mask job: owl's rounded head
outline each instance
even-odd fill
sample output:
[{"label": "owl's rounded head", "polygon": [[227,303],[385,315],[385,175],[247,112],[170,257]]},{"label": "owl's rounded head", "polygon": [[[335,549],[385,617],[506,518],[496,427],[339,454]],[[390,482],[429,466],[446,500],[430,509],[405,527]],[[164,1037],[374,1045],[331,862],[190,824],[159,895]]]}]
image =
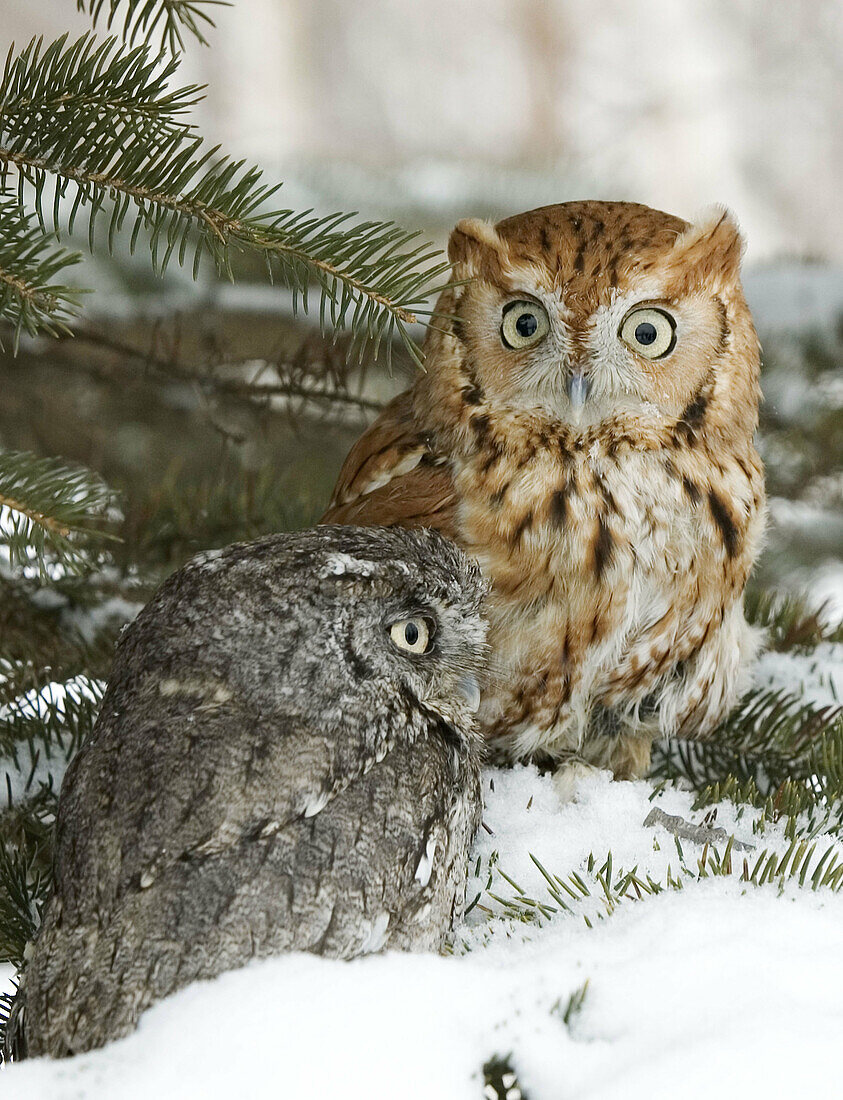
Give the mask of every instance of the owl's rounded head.
[{"label": "owl's rounded head", "polygon": [[723,404],[745,404],[751,420],[758,374],[758,343],[740,285],[741,236],[731,215],[720,207],[694,224],[635,203],[586,201],[547,206],[491,224],[477,219],[461,220],[450,235],[449,252],[456,280],[465,280],[444,303],[442,312],[456,315],[450,337],[431,339],[432,371],[445,357],[460,360],[467,390],[493,407],[538,410],[566,423],[586,427],[620,414],[660,423],[678,418],[703,391]]},{"label": "owl's rounded head", "polygon": [[480,609],[487,587],[476,564],[447,539],[432,530],[335,526],[322,526],[313,533],[321,548],[316,560],[323,594],[332,594],[345,613],[343,625],[336,619],[349,666],[399,692],[407,700],[421,705],[462,729],[471,729],[479,701],[486,654],[486,624]]},{"label": "owl's rounded head", "polygon": [[324,726],[366,721],[378,707],[421,705],[464,731],[472,730],[484,664],[486,625],[480,611],[485,588],[478,566],[453,544],[435,532],[371,527],[321,526],[313,530],[277,535],[200,555],[168,579],[120,642],[113,680],[143,684],[150,678],[174,684],[207,682],[223,685],[223,694],[245,699],[259,712],[295,715]]}]

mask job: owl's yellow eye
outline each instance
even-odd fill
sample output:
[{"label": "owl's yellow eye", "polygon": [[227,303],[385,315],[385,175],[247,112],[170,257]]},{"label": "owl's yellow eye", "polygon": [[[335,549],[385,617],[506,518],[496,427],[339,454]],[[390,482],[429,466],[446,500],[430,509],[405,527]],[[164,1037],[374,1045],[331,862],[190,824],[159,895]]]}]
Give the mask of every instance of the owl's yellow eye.
[{"label": "owl's yellow eye", "polygon": [[549,331],[549,322],[547,314],[543,307],[537,303],[523,300],[518,300],[510,303],[504,308],[501,327],[501,336],[504,344],[511,349],[522,349],[536,345]]},{"label": "owl's yellow eye", "polygon": [[650,359],[662,358],[672,351],[676,342],[676,323],[672,316],[664,310],[650,307],[632,310],[623,320],[619,335],[626,345],[639,354]]},{"label": "owl's yellow eye", "polygon": [[415,654],[423,654],[429,651],[433,631],[431,622],[422,617],[416,617],[408,619],[400,620],[390,626],[390,636],[393,643],[401,650]]}]

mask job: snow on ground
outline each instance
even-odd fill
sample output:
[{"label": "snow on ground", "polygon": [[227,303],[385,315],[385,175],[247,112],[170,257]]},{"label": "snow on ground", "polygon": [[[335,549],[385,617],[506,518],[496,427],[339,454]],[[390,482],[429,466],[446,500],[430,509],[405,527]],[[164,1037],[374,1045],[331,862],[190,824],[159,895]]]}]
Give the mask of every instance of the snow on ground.
[{"label": "snow on ground", "polygon": [[786,690],[817,708],[843,706],[843,643],[822,643],[804,653],[794,652],[782,653],[771,651],[762,654],[755,666],[753,677],[754,687]]},{"label": "snow on ground", "polygon": [[[689,795],[672,789],[657,795],[649,782],[611,783],[603,772],[581,779],[575,802],[560,805],[551,780],[526,767],[485,773],[486,819],[476,844],[469,898],[484,884],[493,863],[493,892],[511,897],[514,891],[496,869],[501,867],[528,895],[551,902],[531,854],[561,879],[577,869],[595,895],[537,922],[512,921],[487,894],[473,909],[450,957],[389,954],[344,963],[297,955],[260,962],[183,991],[147,1012],[137,1033],[105,1050],[64,1062],[37,1061],[13,1066],[3,1073],[3,1100],[208,1100],[273,1096],[478,1100],[483,1094],[482,1065],[494,1055],[509,1055],[525,1095],[533,1100],[633,1100],[658,1096],[767,1098],[810,1087],[819,1095],[839,1081],[838,1048],[843,1019],[843,895],[792,886],[751,886],[736,875],[699,879],[695,872],[701,849],[689,841],[677,842],[663,827],[642,824],[654,805],[698,823]],[[615,864],[662,881],[669,865],[685,888],[621,902],[610,916],[587,869],[589,852],[599,865],[611,849]],[[754,836],[751,812],[721,804],[716,822],[748,844],[784,851],[788,844],[777,829]],[[588,981],[581,1011],[562,1021],[568,999]],[[818,854],[830,843],[819,837]]]},{"label": "snow on ground", "polygon": [[15,988],[15,968],[8,964],[0,964],[0,995],[13,992]]}]

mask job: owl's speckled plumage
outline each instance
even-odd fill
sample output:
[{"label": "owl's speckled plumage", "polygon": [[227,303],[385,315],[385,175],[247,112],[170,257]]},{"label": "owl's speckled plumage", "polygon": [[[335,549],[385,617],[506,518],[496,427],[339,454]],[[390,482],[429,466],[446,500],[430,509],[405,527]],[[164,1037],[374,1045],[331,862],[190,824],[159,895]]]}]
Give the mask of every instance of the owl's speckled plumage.
[{"label": "owl's speckled plumage", "polygon": [[[170,578],[121,639],[98,723],[68,770],[61,792],[56,831],[54,891],[22,981],[11,1030],[27,1055],[78,1053],[128,1033],[146,1007],[193,980],[208,978],[258,957],[296,949],[345,958],[382,948],[437,949],[463,906],[468,849],[480,817],[479,740],[473,728],[486,627],[478,611],[484,587],[476,566],[437,533],[340,528],[271,537],[198,558]],[[437,623],[431,651],[423,655],[399,651],[389,636],[390,623],[422,614]]]},{"label": "owl's speckled plumage", "polygon": [[[494,748],[510,759],[580,760],[612,768],[619,778],[643,774],[655,735],[706,737],[737,700],[756,641],[742,613],[744,586],[759,548],[765,517],[764,472],[753,442],[759,399],[759,346],[740,283],[741,238],[732,220],[722,209],[696,226],[635,203],[573,202],[531,211],[492,225],[472,218],[458,224],[448,244],[455,276],[467,284],[445,292],[437,306],[443,317],[426,340],[426,373],[396,399],[349,452],[326,521],[431,526],[447,533],[479,562],[493,589],[488,604],[493,677],[480,709],[481,728]],[[663,358],[651,359],[623,342],[619,332],[633,307],[653,306],[674,318],[675,344]],[[530,348],[506,347],[502,333],[503,310],[516,299],[538,304],[548,316],[549,332]]]}]

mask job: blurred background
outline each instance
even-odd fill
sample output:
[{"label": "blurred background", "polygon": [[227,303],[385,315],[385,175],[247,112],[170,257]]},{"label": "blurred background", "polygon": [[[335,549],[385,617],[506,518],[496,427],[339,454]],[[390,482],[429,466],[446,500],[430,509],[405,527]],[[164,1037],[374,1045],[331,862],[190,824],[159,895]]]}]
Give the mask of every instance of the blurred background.
[{"label": "blurred background", "polygon": [[[761,442],[771,494],[771,530],[756,584],[804,592],[832,618],[843,614],[843,3],[824,0],[459,0],[240,0],[215,10],[207,49],[189,40],[178,81],[208,83],[207,99],[195,112],[201,131],[227,151],[261,163],[270,179],[284,179],[283,204],[317,211],[354,210],[369,218],[393,218],[443,245],[452,222],[467,214],[497,218],[542,204],[587,197],[639,201],[688,218],[712,202],[726,202],[736,213],[747,235],[746,289],[764,347],[764,403]],[[98,471],[122,493],[125,518],[116,561],[126,578],[143,562],[165,572],[198,549],[316,520],[323,510],[346,449],[367,421],[416,368],[399,352],[391,375],[375,363],[348,371],[341,342],[333,347],[290,309],[289,296],[244,260],[235,285],[223,283],[206,267],[198,284],[174,267],[163,282],[118,244],[113,262],[91,261],[73,272],[77,283],[95,288],[75,340],[26,342],[19,357],[0,356],[0,445],[78,460]],[[91,21],[66,0],[3,0],[0,45],[88,30]]]}]

